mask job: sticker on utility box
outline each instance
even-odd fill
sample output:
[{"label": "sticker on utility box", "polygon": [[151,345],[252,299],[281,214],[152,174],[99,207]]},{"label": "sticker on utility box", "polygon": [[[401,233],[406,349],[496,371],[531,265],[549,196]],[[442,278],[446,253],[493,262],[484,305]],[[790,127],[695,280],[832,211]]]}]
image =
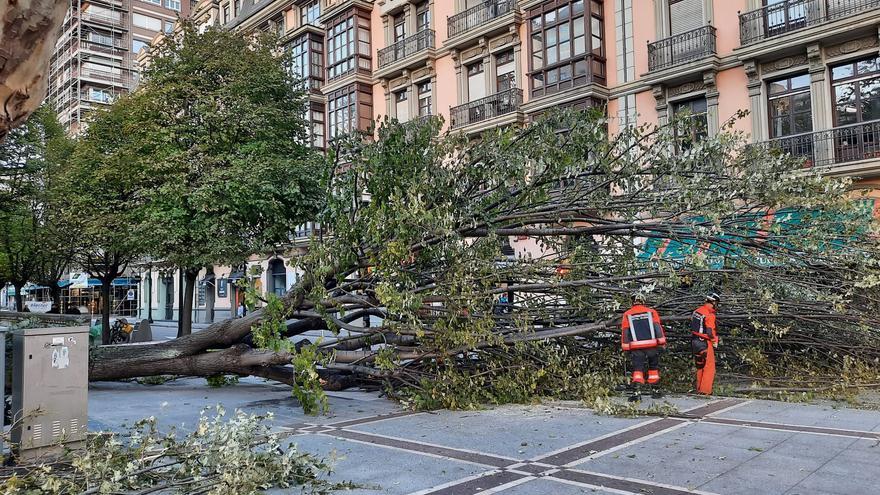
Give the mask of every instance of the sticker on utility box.
[{"label": "sticker on utility box", "polygon": [[69,348],[66,346],[62,346],[53,348],[52,357],[52,368],[63,369],[68,368],[69,364]]}]

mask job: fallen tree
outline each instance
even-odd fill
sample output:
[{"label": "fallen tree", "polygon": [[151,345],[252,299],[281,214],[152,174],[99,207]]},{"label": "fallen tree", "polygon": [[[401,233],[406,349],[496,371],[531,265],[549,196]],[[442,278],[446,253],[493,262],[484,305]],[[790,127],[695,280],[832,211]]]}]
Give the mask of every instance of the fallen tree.
[{"label": "fallen tree", "polygon": [[[719,137],[691,141],[693,119],[683,118],[664,126],[628,127],[609,137],[605,118],[595,112],[558,114],[521,129],[500,130],[477,141],[439,133],[440,119],[380,126],[375,141],[356,136],[338,142],[329,156],[323,181],[327,194],[319,216],[325,233],[313,239],[298,264],[305,276],[287,295],[240,319],[218,322],[206,330],[157,345],[101,347],[91,355],[90,379],[103,380],[163,374],[207,376],[222,373],[262,376],[294,384],[298,397],[315,391],[316,377],[343,373],[383,384],[389,391],[419,407],[461,407],[480,403],[525,400],[541,395],[582,396],[605,392],[621,375],[616,322],[633,292],[643,292],[666,319],[679,365],[687,362],[683,322],[710,290],[724,294],[721,315],[724,365],[757,376],[779,376],[780,370],[802,375],[802,380],[832,376],[849,383],[870,378],[871,364],[880,359],[876,287],[879,281],[871,204],[853,192],[848,180],[823,177],[777,151],[744,146],[742,137],[727,129]],[[287,338],[318,329],[336,332],[338,339],[299,349]],[[685,384],[690,376],[679,372],[678,381]]]}]

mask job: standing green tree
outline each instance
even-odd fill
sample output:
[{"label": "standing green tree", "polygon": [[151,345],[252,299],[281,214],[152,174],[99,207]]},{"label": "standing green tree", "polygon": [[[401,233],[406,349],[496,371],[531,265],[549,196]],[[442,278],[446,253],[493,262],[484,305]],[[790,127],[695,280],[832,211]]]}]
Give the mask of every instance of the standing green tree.
[{"label": "standing green tree", "polygon": [[[58,211],[61,206],[55,193],[55,182],[59,171],[69,156],[72,146],[54,112],[47,105],[38,109],[24,125],[12,131],[5,142],[0,146],[0,166],[2,170],[2,207],[0,211],[0,248],[3,252],[9,281],[16,289],[16,310],[23,311],[22,290],[27,281],[50,282],[57,288],[58,272],[63,273],[71,260],[71,249],[60,236],[59,225],[56,221]],[[60,289],[52,294],[55,305],[60,304]]]},{"label": "standing green tree", "polygon": [[138,94],[121,97],[109,110],[97,114],[77,144],[69,164],[59,181],[57,190],[65,207],[60,212],[60,222],[76,231],[72,241],[76,247],[75,263],[91,276],[101,281],[102,342],[109,344],[112,281],[124,273],[130,262],[143,252],[143,243],[136,234],[146,190],[150,184],[145,161],[150,158],[143,146],[139,133],[143,104]]},{"label": "standing green tree", "polygon": [[139,94],[148,107],[139,133],[152,158],[145,165],[156,183],[149,193],[140,230],[151,255],[181,269],[184,281],[178,336],[190,334],[194,291],[200,269],[214,263],[229,263],[289,241],[294,226],[313,218],[318,196],[317,162],[308,144],[307,127],[303,118],[307,110],[304,86],[290,69],[292,61],[287,50],[280,50],[276,39],[213,29],[200,33],[192,23],[183,21],[180,33],[169,37],[156,48],[156,56],[146,70]]}]

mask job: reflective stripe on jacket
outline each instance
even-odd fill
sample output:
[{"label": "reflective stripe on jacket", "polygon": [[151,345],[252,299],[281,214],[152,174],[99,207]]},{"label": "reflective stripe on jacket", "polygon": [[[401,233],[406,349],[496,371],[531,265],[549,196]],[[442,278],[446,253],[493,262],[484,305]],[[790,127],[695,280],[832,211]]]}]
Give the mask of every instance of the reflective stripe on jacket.
[{"label": "reflective stripe on jacket", "polygon": [[651,348],[666,344],[666,338],[657,311],[644,305],[637,304],[623,314],[621,326],[621,346],[624,351]]}]

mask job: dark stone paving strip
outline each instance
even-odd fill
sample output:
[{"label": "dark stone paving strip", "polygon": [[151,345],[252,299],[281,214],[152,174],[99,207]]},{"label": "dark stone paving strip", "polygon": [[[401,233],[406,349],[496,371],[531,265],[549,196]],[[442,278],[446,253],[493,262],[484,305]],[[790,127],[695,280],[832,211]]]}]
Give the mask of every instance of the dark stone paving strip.
[{"label": "dark stone paving strip", "polygon": [[680,419],[664,418],[592,442],[539,459],[541,463],[562,466],[587,457],[596,453],[607,450],[652,434],[657,433],[681,424],[686,421]]},{"label": "dark stone paving strip", "polygon": [[411,411],[404,411],[400,412],[386,414],[337,422],[328,424],[327,426],[333,426],[339,428],[343,428],[375,422],[390,419],[418,414],[422,414],[421,412]]},{"label": "dark stone paving strip", "polygon": [[727,408],[746,402],[746,400],[736,399],[730,398],[732,399],[724,399],[691,409],[685,411],[679,415],[675,416],[690,418],[701,417],[716,413]]},{"label": "dark stone paving strip", "polygon": [[385,437],[349,430],[337,430],[322,433],[326,435],[364,442],[376,445],[384,446],[407,450],[413,452],[430,454],[493,467],[505,467],[519,462],[486,454],[470,452],[449,448],[424,444],[416,442]]},{"label": "dark stone paving strip", "polygon": [[651,483],[626,480],[571,470],[564,470],[551,474],[549,477],[587,484],[600,487],[621,490],[634,493],[657,495],[693,495],[693,492],[685,490],[656,485]]},{"label": "dark stone paving strip", "polygon": [[874,432],[854,430],[848,430],[829,428],[811,426],[782,424],[759,421],[753,421],[713,417],[703,419],[704,422],[737,426],[760,428],[780,430],[814,434],[825,434],[849,437],[871,439],[880,439],[880,432]]},{"label": "dark stone paving strip", "polygon": [[494,474],[484,476],[462,483],[450,486],[426,493],[425,495],[472,495],[527,477],[520,474],[505,471]]}]

